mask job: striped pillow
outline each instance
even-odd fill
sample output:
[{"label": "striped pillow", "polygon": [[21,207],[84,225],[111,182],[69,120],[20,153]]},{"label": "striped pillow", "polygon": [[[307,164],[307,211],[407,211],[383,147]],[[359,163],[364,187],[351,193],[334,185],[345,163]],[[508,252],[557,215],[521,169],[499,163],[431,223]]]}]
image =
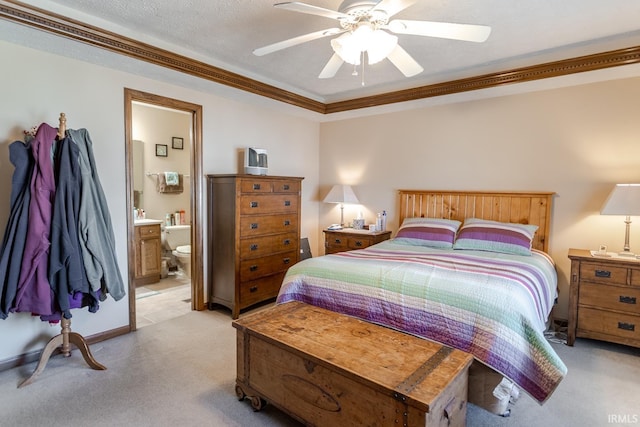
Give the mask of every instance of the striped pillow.
[{"label": "striped pillow", "polygon": [[435,218],[405,218],[394,240],[395,243],[418,246],[423,246],[437,248],[452,248],[455,240],[456,233],[461,224],[461,221]]},{"label": "striped pillow", "polygon": [[501,222],[472,218],[466,219],[453,246],[454,249],[478,250],[521,255],[531,255],[532,241],[538,226],[533,225]]}]

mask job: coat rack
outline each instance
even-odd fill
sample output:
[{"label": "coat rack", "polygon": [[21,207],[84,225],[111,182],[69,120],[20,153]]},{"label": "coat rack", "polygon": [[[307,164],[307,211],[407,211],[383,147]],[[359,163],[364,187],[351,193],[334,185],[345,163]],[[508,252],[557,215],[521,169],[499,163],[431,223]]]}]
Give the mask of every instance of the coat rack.
[{"label": "coat rack", "polygon": [[91,368],[97,370],[106,370],[107,368],[96,361],[91,354],[90,350],[86,341],[82,335],[71,331],[71,321],[63,317],[61,320],[61,333],[51,338],[43,350],[38,365],[30,377],[18,385],[19,389],[32,383],[36,378],[45,368],[48,361],[56,349],[60,346],[60,351],[64,357],[70,357],[71,353],[70,342],[77,346],[83,355],[84,359]]},{"label": "coat rack", "polygon": [[[31,376],[18,385],[18,389],[32,383],[36,378],[45,368],[48,361],[56,349],[60,348],[60,352],[65,357],[71,357],[71,349],[70,344],[73,343],[81,352],[85,361],[92,369],[99,370],[106,370],[107,368],[99,363],[93,358],[88,345],[85,339],[82,335],[71,331],[71,320],[61,317],[61,333],[51,338],[43,350],[36,368]],[[57,135],[58,139],[64,139],[66,130],[66,114],[61,112],[59,120],[59,126]]]}]

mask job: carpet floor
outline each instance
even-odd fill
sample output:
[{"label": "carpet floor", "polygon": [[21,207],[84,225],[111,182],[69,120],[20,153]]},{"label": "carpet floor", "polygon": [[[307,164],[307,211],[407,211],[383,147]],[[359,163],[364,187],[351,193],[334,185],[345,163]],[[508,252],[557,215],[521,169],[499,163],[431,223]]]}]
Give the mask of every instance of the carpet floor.
[{"label": "carpet floor", "polygon": [[[171,320],[150,325],[135,332],[92,345],[91,352],[96,360],[108,368],[104,372],[89,369],[78,349],[68,358],[57,356],[52,358],[45,369],[31,385],[18,389],[17,385],[34,371],[36,362],[0,372],[0,426],[177,426],[300,426],[297,422],[270,405],[255,413],[248,401],[238,402],[234,392],[235,370],[235,330],[231,325],[229,311],[192,312]],[[640,425],[640,349],[587,340],[578,339],[574,347],[552,344],[569,368],[569,373],[549,400],[542,406],[524,393],[512,408],[511,416],[507,418],[496,416],[472,405],[467,408],[467,426],[546,426],[601,426],[617,424]]]}]

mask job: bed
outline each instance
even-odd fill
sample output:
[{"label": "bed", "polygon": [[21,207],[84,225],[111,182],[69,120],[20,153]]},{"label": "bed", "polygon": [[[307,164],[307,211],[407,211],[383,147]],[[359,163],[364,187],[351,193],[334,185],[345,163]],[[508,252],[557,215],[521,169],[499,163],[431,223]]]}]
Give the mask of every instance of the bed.
[{"label": "bed", "polygon": [[[291,267],[284,278],[277,302],[301,301],[392,328],[472,353],[476,364],[518,386],[541,404],[548,399],[566,374],[567,368],[544,337],[544,332],[557,296],[557,277],[553,260],[548,256],[550,217],[553,193],[523,193],[399,190],[399,228],[395,238],[363,249],[307,259]],[[504,396],[498,396],[493,383],[491,392],[504,403]],[[470,377],[470,390],[474,386]]]}]

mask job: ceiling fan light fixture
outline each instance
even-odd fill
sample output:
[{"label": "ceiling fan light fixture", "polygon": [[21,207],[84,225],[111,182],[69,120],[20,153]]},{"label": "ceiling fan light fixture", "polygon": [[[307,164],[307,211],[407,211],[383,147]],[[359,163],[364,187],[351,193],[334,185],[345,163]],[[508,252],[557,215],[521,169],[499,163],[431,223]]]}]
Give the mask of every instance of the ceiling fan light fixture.
[{"label": "ceiling fan light fixture", "polygon": [[371,34],[369,47],[367,50],[369,64],[375,64],[388,57],[389,54],[397,47],[398,37],[381,30],[376,30]]},{"label": "ceiling fan light fixture", "polygon": [[343,61],[353,65],[360,65],[360,51],[358,46],[353,42],[352,37],[353,39],[352,33],[345,33],[339,37],[331,40],[331,46],[334,51]]},{"label": "ceiling fan light fixture", "polygon": [[368,24],[361,24],[352,32],[346,33],[335,39],[331,40],[331,45],[335,53],[346,62],[353,65],[359,65],[362,52],[367,52],[368,56],[368,63],[371,65],[379,62],[386,58],[393,50],[397,44],[398,38],[382,30],[374,29],[372,25]]}]

